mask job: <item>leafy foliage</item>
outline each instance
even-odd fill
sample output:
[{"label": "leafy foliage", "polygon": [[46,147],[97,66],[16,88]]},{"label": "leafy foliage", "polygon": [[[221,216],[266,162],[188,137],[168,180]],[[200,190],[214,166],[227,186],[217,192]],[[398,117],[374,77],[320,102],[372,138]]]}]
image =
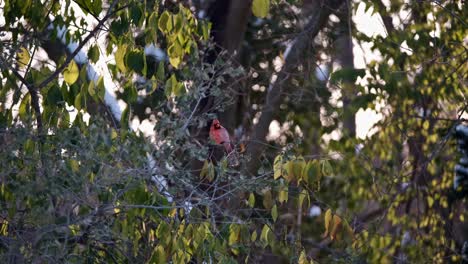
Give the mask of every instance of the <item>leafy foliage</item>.
[{"label": "leafy foliage", "polygon": [[[460,0],[443,3],[439,1],[391,1],[388,6],[375,0],[357,2],[331,1],[325,7],[317,1],[279,1],[261,0],[233,2],[234,11],[217,0],[210,7],[211,22],[202,18],[203,1],[138,1],[64,0],[60,1],[4,1],[1,11],[5,21],[0,38],[0,257],[1,263],[46,262],[226,263],[271,261],[307,263],[385,263],[394,261],[423,263],[430,259],[435,263],[460,262],[462,244],[467,242],[464,204],[467,198],[453,192],[456,149],[449,138],[466,111],[466,22],[460,19],[468,16]],[[207,128],[214,117],[227,117],[234,106],[236,110],[234,143],[241,160],[239,167],[231,167],[223,148],[208,141]],[[358,70],[343,59],[340,43],[346,38],[351,42],[370,46],[380,57]],[[366,12],[380,15],[386,27],[386,35],[368,36],[354,28],[351,15],[363,7]],[[346,124],[360,109],[373,111],[381,116],[369,135],[359,138]],[[259,157],[249,155],[249,144],[269,145]],[[301,39],[305,42],[295,46],[302,56],[290,66],[291,47]],[[259,115],[270,114],[273,122],[264,128],[258,126]],[[252,10],[253,17],[244,19],[234,16],[236,10]],[[151,126],[151,137],[133,124],[145,122]],[[319,25],[317,34],[310,38],[300,38],[312,32],[310,24]],[[277,81],[283,87],[280,94],[270,94]],[[255,134],[268,135],[262,142],[251,142]],[[280,124],[277,133],[268,133],[272,124]],[[256,161],[255,171],[250,171],[245,164]],[[269,105],[273,97],[280,97],[279,105]],[[407,20],[401,18],[402,11],[411,14]]]}]

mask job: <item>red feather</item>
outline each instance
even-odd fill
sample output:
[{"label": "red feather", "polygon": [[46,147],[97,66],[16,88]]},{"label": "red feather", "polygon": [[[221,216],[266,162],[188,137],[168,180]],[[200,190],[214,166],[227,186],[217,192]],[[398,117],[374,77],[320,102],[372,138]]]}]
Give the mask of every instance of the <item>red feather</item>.
[{"label": "red feather", "polygon": [[209,134],[211,139],[217,144],[222,144],[228,154],[232,152],[231,140],[230,139],[229,134],[227,131],[220,123],[216,118],[215,121],[214,119],[210,128],[210,132]]}]

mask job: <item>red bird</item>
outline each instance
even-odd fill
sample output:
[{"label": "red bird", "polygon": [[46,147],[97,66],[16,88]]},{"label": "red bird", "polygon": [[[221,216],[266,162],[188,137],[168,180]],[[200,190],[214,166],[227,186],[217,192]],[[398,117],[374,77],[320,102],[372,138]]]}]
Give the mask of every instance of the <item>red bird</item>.
[{"label": "red bird", "polygon": [[227,130],[220,124],[219,120],[215,119],[212,123],[210,128],[210,132],[209,133],[210,137],[216,144],[223,145],[228,155],[228,157],[232,166],[236,166],[240,163],[238,163],[237,154],[233,149],[229,134]]},{"label": "red bird", "polygon": [[215,121],[214,119],[210,128],[210,132],[209,134],[211,139],[217,144],[223,145],[225,149],[228,154],[232,152],[233,148],[232,150],[231,142],[229,134],[225,128],[220,124],[219,120],[215,119]]}]

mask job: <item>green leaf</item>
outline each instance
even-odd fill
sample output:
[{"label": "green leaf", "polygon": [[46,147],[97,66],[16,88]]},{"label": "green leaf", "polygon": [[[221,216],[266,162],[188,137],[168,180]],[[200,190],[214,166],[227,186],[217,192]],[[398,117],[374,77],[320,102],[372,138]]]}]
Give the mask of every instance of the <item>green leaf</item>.
[{"label": "green leaf", "polygon": [[135,49],[128,52],[127,53],[125,57],[126,66],[135,72],[139,74],[142,74],[145,66],[144,56],[145,57],[144,53],[140,51]]},{"label": "green leaf", "polygon": [[239,240],[240,229],[240,225],[238,224],[231,224],[229,227],[229,238],[228,243],[230,246],[237,243]]},{"label": "green leaf", "polygon": [[79,170],[79,166],[80,168],[78,161],[74,159],[70,159],[69,161],[68,159],[68,164],[69,168],[73,173],[77,173]]},{"label": "green leaf", "polygon": [[333,174],[333,169],[330,162],[327,160],[323,160],[321,161],[322,169],[322,174],[326,176],[332,176]]},{"label": "green leaf", "polygon": [[138,93],[136,87],[133,82],[128,82],[125,86],[123,91],[122,98],[124,101],[130,104],[134,103],[138,98]]},{"label": "green leaf", "polygon": [[200,173],[200,178],[205,178],[209,180],[210,182],[213,181],[213,180],[215,176],[215,169],[213,164],[207,160],[206,159]]},{"label": "green leaf", "polygon": [[150,39],[147,40],[148,44],[150,42],[157,43],[157,32],[158,24],[157,13],[155,12],[153,12],[150,16],[148,20],[147,29],[147,31],[146,31],[150,38]]},{"label": "green leaf", "polygon": [[88,51],[87,55],[90,60],[95,63],[99,60],[99,58],[100,54],[99,49],[97,45],[92,45],[90,49]]},{"label": "green leaf", "polygon": [[159,62],[159,63],[156,75],[157,81],[161,82],[165,79],[165,75],[164,62],[163,61]]},{"label": "green leaf", "polygon": [[330,82],[333,84],[337,84],[341,82],[349,82],[354,83],[357,79],[359,77],[364,77],[365,73],[365,69],[344,68],[343,68],[332,73],[330,77]]},{"label": "green leaf", "polygon": [[255,206],[255,197],[254,193],[250,193],[248,201],[249,206],[252,208]]},{"label": "green leaf", "polygon": [[74,101],[74,106],[79,112],[82,108],[82,93],[78,93],[75,98]]},{"label": "green leaf", "polygon": [[176,82],[176,84],[177,85],[173,86],[173,90],[172,90],[174,95],[177,97],[182,95],[185,94],[185,85],[181,82]]},{"label": "green leaf", "polygon": [[255,242],[257,238],[257,235],[258,237],[257,231],[254,230],[251,235],[251,242]]},{"label": "green leaf", "polygon": [[209,39],[210,35],[211,28],[212,24],[210,23],[204,23],[201,25],[202,29],[203,40],[207,41]]},{"label": "green leaf", "polygon": [[95,85],[96,86],[94,81],[92,79],[89,83],[88,88],[88,92],[93,98],[96,94],[96,89]]},{"label": "green leaf", "polygon": [[161,15],[158,22],[158,27],[161,32],[166,33],[172,30],[172,16],[168,11],[164,11]]},{"label": "green leaf", "polygon": [[29,93],[27,93],[23,98],[19,107],[19,116],[22,121],[27,121],[30,117],[30,107],[31,97]]},{"label": "green leaf", "polygon": [[79,76],[79,70],[78,66],[75,62],[73,59],[65,69],[63,73],[65,82],[70,85],[74,84],[77,80]]},{"label": "green leaf", "polygon": [[115,58],[116,64],[119,70],[124,73],[126,72],[126,68],[124,60],[127,50],[127,45],[124,44],[124,45],[119,46],[115,54]]},{"label": "green leaf", "polygon": [[62,94],[58,85],[57,84],[53,84],[47,92],[47,95],[45,103],[48,105],[52,105],[54,106],[63,101],[64,100]]},{"label": "green leaf", "polygon": [[307,207],[311,206],[310,205],[310,199],[309,194],[307,190],[303,189],[299,195],[299,205],[297,206],[302,207],[303,203],[305,198],[307,198],[308,203]]},{"label": "green leaf", "polygon": [[102,0],[93,0],[91,6],[93,11],[95,15],[99,15],[101,13],[102,9]]},{"label": "green leaf", "polygon": [[143,21],[143,11],[140,6],[135,4],[130,8],[129,13],[130,17],[132,22],[135,26],[140,27]]},{"label": "green leaf", "polygon": [[262,242],[264,249],[268,244],[272,244],[272,236],[271,231],[268,225],[265,224],[262,229],[261,236],[260,234],[260,239]]},{"label": "green leaf", "polygon": [[302,178],[309,186],[313,187],[317,190],[319,190],[320,186],[320,182],[322,175],[319,162],[317,160],[313,160],[308,162],[307,162],[306,166],[304,166],[302,173]]},{"label": "green leaf", "polygon": [[103,76],[100,76],[97,82],[97,94],[99,98],[103,101],[104,101],[105,97],[105,88]]},{"label": "green leaf", "polygon": [[183,83],[182,82],[178,82],[176,77],[175,74],[172,74],[170,78],[166,81],[165,88],[165,95],[168,97],[172,96],[171,95],[175,96],[179,96],[185,93],[185,87]]},{"label": "green leaf", "polygon": [[270,6],[270,0],[253,0],[252,7],[252,11],[255,16],[261,18],[265,18],[268,14]]},{"label": "green leaf", "polygon": [[24,144],[24,150],[27,155],[32,155],[34,151],[35,147],[35,142],[31,139],[27,139],[25,143]]},{"label": "green leaf", "polygon": [[276,222],[276,221],[278,217],[278,211],[276,203],[272,208],[271,211],[271,215],[274,222]]},{"label": "green leaf", "polygon": [[158,245],[155,249],[153,253],[153,255],[150,262],[152,263],[161,264],[167,263],[167,256],[164,248],[162,245]]},{"label": "green leaf", "polygon": [[168,48],[168,52],[169,60],[172,66],[173,66],[176,68],[178,68],[179,64],[181,63],[184,52],[183,47],[178,43],[180,42],[176,41]]},{"label": "green leaf", "polygon": [[19,64],[20,68],[28,65],[28,64],[30,60],[30,54],[28,50],[24,47],[21,47],[17,54]]}]

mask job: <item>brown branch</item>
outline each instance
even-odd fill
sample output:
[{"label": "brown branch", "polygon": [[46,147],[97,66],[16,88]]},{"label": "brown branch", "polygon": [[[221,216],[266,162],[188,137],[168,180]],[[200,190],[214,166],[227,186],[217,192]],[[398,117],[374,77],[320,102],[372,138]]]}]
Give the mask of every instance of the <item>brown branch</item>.
[{"label": "brown branch", "polygon": [[92,37],[94,37],[101,28],[104,23],[108,20],[113,13],[113,12],[110,11],[114,8],[118,1],[114,0],[109,8],[107,13],[99,22],[95,28],[87,35],[85,39],[82,40],[78,46],[74,51],[74,52],[68,55],[65,61],[60,67],[56,68],[55,72],[52,74],[46,79],[38,85],[36,89],[39,90],[47,85],[59,75],[69,64],[74,58],[88,42]]},{"label": "brown branch", "polygon": [[0,59],[2,59],[1,63],[5,65],[18,79],[23,85],[25,85],[27,89],[31,96],[31,103],[33,108],[35,112],[37,125],[38,133],[38,135],[42,135],[43,125],[39,101],[38,91],[33,85],[29,84],[23,76],[9,64],[0,57]]},{"label": "brown branch", "polygon": [[[297,36],[290,45],[286,54],[284,64],[281,70],[277,75],[277,80],[269,86],[267,93],[265,105],[263,107],[258,123],[254,126],[251,139],[252,143],[247,147],[247,153],[251,158],[247,167],[248,172],[255,174],[259,164],[259,158],[265,147],[264,144],[265,138],[268,132],[269,126],[280,105],[285,84],[290,79],[290,73],[301,59],[307,47],[311,45],[313,40],[325,25],[331,12],[340,7],[344,0],[334,0],[332,1],[321,1],[321,6],[315,9],[311,15],[309,21],[305,27],[304,31]],[[327,3],[326,7],[324,3]]]}]

